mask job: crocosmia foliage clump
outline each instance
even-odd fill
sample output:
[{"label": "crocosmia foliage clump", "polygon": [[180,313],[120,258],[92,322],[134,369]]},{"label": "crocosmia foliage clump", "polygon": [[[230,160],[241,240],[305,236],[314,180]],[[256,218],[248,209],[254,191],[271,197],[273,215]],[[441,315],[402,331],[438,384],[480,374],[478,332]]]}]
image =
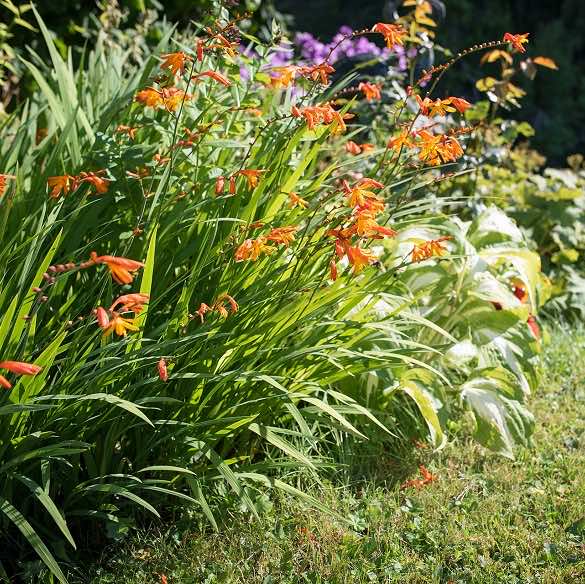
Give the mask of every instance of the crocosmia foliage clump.
[{"label": "crocosmia foliage clump", "polygon": [[[459,54],[401,89],[381,78],[357,79],[354,72],[333,83],[335,45],[319,61],[270,66],[271,49],[239,33],[238,18],[222,9],[192,34],[167,35],[142,64],[131,63],[123,47],[105,47],[101,37],[77,69],[59,54],[40,16],[37,23],[49,49],[50,64],[32,54],[23,62],[39,88],[25,105],[3,123],[0,159],[0,385],[0,522],[2,529],[0,574],[15,574],[22,558],[37,556],[61,583],[76,548],[117,536],[145,514],[158,516],[172,505],[189,505],[216,529],[219,510],[234,506],[258,514],[259,498],[275,488],[320,505],[277,471],[280,467],[318,473],[323,462],[334,463],[334,447],[377,435],[404,436],[400,414],[410,407],[436,449],[446,444],[445,423],[467,410],[475,420],[477,439],[485,446],[511,458],[516,445],[529,443],[534,421],[523,401],[534,386],[541,335],[536,313],[546,296],[538,255],[528,249],[518,228],[500,209],[490,206],[470,222],[443,211],[455,201],[438,195],[438,187],[467,172],[466,145],[477,130],[465,117],[474,105],[445,91],[446,72],[468,53],[497,47],[511,56],[526,49],[526,35],[511,34]],[[343,31],[337,43],[366,39],[401,55],[420,46],[434,22],[412,1],[412,11],[396,22],[374,23],[365,31]]]}]

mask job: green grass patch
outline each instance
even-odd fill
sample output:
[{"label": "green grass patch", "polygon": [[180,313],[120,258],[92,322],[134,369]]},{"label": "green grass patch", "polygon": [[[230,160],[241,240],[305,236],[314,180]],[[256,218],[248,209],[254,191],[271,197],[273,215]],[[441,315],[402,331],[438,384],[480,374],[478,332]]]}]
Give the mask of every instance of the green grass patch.
[{"label": "green grass patch", "polygon": [[[539,392],[531,401],[538,421],[533,448],[520,450],[515,462],[490,454],[470,439],[468,427],[452,428],[449,445],[438,455],[426,448],[414,448],[410,455],[399,458],[371,448],[329,482],[307,489],[348,523],[281,495],[265,502],[265,512],[258,521],[245,514],[229,516],[217,534],[198,526],[197,519],[182,518],[167,525],[136,533],[127,543],[108,549],[88,580],[93,584],[159,582],[164,573],[169,583],[207,582],[286,583],[388,582],[429,583],[553,583],[585,581],[585,349],[585,331],[554,333],[546,358],[546,369]],[[424,464],[438,479],[420,489],[399,487],[407,474],[416,477],[418,464]]]}]

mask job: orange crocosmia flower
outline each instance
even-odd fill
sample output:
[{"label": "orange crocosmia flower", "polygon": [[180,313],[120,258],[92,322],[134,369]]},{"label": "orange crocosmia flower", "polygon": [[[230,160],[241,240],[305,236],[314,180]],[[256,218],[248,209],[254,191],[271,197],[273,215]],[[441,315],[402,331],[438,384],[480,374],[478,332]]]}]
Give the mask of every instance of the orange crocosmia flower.
[{"label": "orange crocosmia flower", "polygon": [[108,337],[114,332],[119,336],[126,336],[128,331],[138,331],[139,329],[135,322],[134,318],[130,319],[122,317],[118,313],[114,312],[112,314],[112,318],[108,324],[105,328],[103,333],[104,337]]},{"label": "orange crocosmia flower", "polygon": [[432,474],[424,465],[420,465],[419,468],[422,478],[424,483],[427,484],[434,481],[438,478],[437,476]]},{"label": "orange crocosmia flower", "polygon": [[135,127],[131,127],[126,125],[119,125],[116,129],[116,133],[118,133],[127,134],[130,139],[133,140],[135,139],[136,133],[139,128]]},{"label": "orange crocosmia flower", "polygon": [[170,87],[159,91],[153,88],[148,88],[136,93],[135,100],[147,107],[164,107],[169,111],[175,111],[184,100],[186,101],[191,99],[191,95],[186,93],[182,90],[174,87]]},{"label": "orange crocosmia flower", "polygon": [[419,106],[421,114],[428,117],[443,116],[456,110],[460,113],[464,113],[472,105],[463,98],[451,97],[444,99],[440,99],[432,100],[426,96],[423,100],[420,96],[416,95],[415,97]]},{"label": "orange crocosmia flower", "polygon": [[371,251],[361,248],[358,246],[348,246],[346,248],[346,252],[349,262],[352,265],[354,274],[360,273],[364,267],[376,261],[376,258]]},{"label": "orange crocosmia flower", "polygon": [[358,144],[352,141],[348,141],[345,146],[346,151],[352,154],[357,155],[361,153],[365,153],[370,151],[374,149],[375,147],[373,144],[369,143]]},{"label": "orange crocosmia flower", "polygon": [[253,251],[254,245],[254,240],[250,238],[244,241],[238,248],[235,253],[234,257],[237,262],[246,260],[251,259]]},{"label": "orange crocosmia flower", "polygon": [[336,281],[338,276],[337,264],[334,258],[330,261],[330,279],[334,281]]},{"label": "orange crocosmia flower", "polygon": [[212,48],[219,48],[227,54],[232,57],[236,56],[238,53],[236,49],[239,47],[239,43],[235,41],[233,42],[229,41],[225,36],[220,33],[214,35],[216,40],[219,42],[219,47],[216,46]]},{"label": "orange crocosmia flower", "polygon": [[[326,104],[328,105],[322,106],[306,107],[304,110],[308,125],[310,129],[314,128],[316,124],[320,123],[329,124],[333,123],[335,111],[330,104]],[[314,119],[312,127],[307,116],[307,115],[311,117]]]},{"label": "orange crocosmia flower", "polygon": [[411,252],[413,263],[420,262],[436,256],[442,257],[447,251],[447,250],[443,243],[453,238],[450,236],[444,236],[437,239],[426,241],[420,244],[414,245],[413,249]]},{"label": "orange crocosmia flower", "polygon": [[454,162],[463,155],[463,151],[457,139],[452,136],[440,135],[435,136],[431,134],[426,130],[422,130],[417,133],[419,140],[417,145],[420,149],[419,158],[424,161],[432,165],[438,165],[442,163]]},{"label": "orange crocosmia flower", "polygon": [[332,133],[343,133],[346,129],[345,120],[353,118],[353,114],[346,113],[342,115],[338,111],[334,110],[330,104],[322,106],[308,106],[302,109],[293,105],[292,112],[293,117],[303,117],[306,121],[308,127],[311,131],[320,124],[332,125]]},{"label": "orange crocosmia flower", "polygon": [[208,312],[212,310],[213,309],[206,304],[201,302],[199,309],[194,313],[200,317],[202,324],[204,321],[204,315]]},{"label": "orange crocosmia flower", "polygon": [[236,175],[232,175],[229,179],[229,192],[232,196],[236,194]]},{"label": "orange crocosmia flower", "polygon": [[143,263],[131,259],[107,255],[103,256],[97,256],[96,252],[92,252],[90,261],[95,264],[106,264],[110,270],[113,278],[119,285],[129,284],[133,281],[133,277],[131,273],[145,266]]},{"label": "orange crocosmia flower", "polygon": [[363,205],[361,205],[358,207],[360,211],[366,211],[376,215],[383,212],[385,209],[385,205],[384,201],[380,197],[374,196],[368,196],[365,200]]},{"label": "orange crocosmia flower", "polygon": [[299,67],[292,65],[287,66],[280,66],[272,67],[271,69],[270,86],[276,89],[287,87],[293,84],[296,76],[300,69]]},{"label": "orange crocosmia flower", "polygon": [[422,488],[425,484],[423,480],[421,479],[412,479],[406,481],[402,483],[400,487],[401,489],[405,489],[413,487],[418,489]]},{"label": "orange crocosmia flower", "polygon": [[164,382],[168,381],[168,373],[167,364],[164,358],[162,358],[158,361],[157,366],[157,368],[159,376],[160,379]]},{"label": "orange crocosmia flower", "polygon": [[220,83],[226,87],[231,85],[231,81],[226,77],[220,73],[212,70],[208,70],[203,72],[192,77],[192,79],[196,80],[200,80],[201,77],[209,77],[215,81]]},{"label": "orange crocosmia flower", "polygon": [[360,188],[375,188],[379,189],[384,188],[384,184],[374,179],[370,178],[362,178],[357,182],[356,186]]},{"label": "orange crocosmia flower", "polygon": [[517,51],[521,53],[525,53],[526,51],[524,44],[529,43],[528,38],[530,33],[518,34],[505,33],[503,37],[503,41],[512,44],[513,48]]},{"label": "orange crocosmia flower", "polygon": [[379,225],[376,221],[373,213],[369,211],[360,211],[356,215],[355,223],[354,225],[356,234],[363,237],[379,238],[384,236],[395,237],[397,233],[393,229]]},{"label": "orange crocosmia flower", "polygon": [[185,101],[190,100],[192,96],[179,89],[174,87],[162,89],[161,95],[162,105],[169,111],[173,112]]},{"label": "orange crocosmia flower", "polygon": [[138,102],[147,107],[151,107],[155,108],[163,104],[162,94],[153,88],[146,88],[146,89],[139,91],[136,95],[134,99]]},{"label": "orange crocosmia flower", "polygon": [[[0,364],[0,369],[5,369],[17,375],[28,375],[33,376],[39,373],[42,368],[36,365],[23,362],[11,361],[2,361]],[[2,375],[0,375],[0,385],[6,389],[10,389],[13,387],[8,380]]]},{"label": "orange crocosmia flower", "polygon": [[213,310],[219,313],[223,318],[227,318],[229,315],[228,311],[224,305],[227,301],[233,314],[237,313],[239,309],[239,306],[233,297],[227,294],[222,294],[216,299],[211,308]]},{"label": "orange crocosmia flower", "polygon": [[265,236],[261,236],[256,239],[246,239],[238,248],[235,253],[235,260],[238,262],[245,260],[256,261],[262,253],[270,254],[277,250],[276,248],[267,244],[267,239]]},{"label": "orange crocosmia flower", "polygon": [[423,100],[419,95],[415,95],[415,98],[419,106],[420,111],[421,115],[426,116],[430,115],[429,114],[430,108],[432,106],[433,102],[429,97],[425,97]]},{"label": "orange crocosmia flower", "polygon": [[293,226],[289,226],[287,227],[273,228],[270,232],[266,237],[267,240],[279,244],[285,244],[283,245],[288,246],[295,241],[295,234],[299,227]]},{"label": "orange crocosmia flower", "polygon": [[120,312],[132,311],[138,315],[144,307],[144,304],[148,303],[150,296],[142,293],[130,293],[132,294],[122,295],[116,299],[110,308],[110,311],[118,310],[117,306],[121,306]]},{"label": "orange crocosmia flower", "polygon": [[163,165],[170,161],[170,157],[163,157],[160,153],[156,153],[153,158],[154,161],[158,164]]},{"label": "orange crocosmia flower", "polygon": [[0,196],[1,198],[4,194],[6,190],[6,181],[9,179],[15,179],[16,177],[12,175],[2,174],[0,174]]},{"label": "orange crocosmia flower", "polygon": [[[415,13],[415,21],[419,24],[424,26],[437,27],[436,22],[429,16],[432,16],[433,8],[430,2],[426,0],[414,0],[410,5],[416,4]],[[410,4],[405,1],[405,6]]]},{"label": "orange crocosmia flower", "polygon": [[421,488],[428,484],[437,480],[438,478],[437,476],[432,474],[424,465],[419,465],[419,471],[422,477],[421,479],[413,479],[406,481],[401,485],[401,489],[405,489],[410,487]]},{"label": "orange crocosmia flower", "polygon": [[404,148],[412,148],[413,144],[409,133],[406,128],[401,134],[396,137],[391,139],[388,143],[388,148],[393,150],[399,152]]},{"label": "orange crocosmia flower", "polygon": [[448,113],[456,111],[454,107],[451,106],[451,99],[437,99],[431,102],[429,117],[440,116],[444,116]]},{"label": "orange crocosmia flower", "polygon": [[216,305],[218,302],[222,303],[227,301],[230,306],[230,309],[234,314],[238,312],[239,308],[239,306],[235,299],[230,295],[228,294],[221,294],[216,301]]},{"label": "orange crocosmia flower", "polygon": [[345,179],[342,183],[342,188],[348,198],[348,205],[351,207],[368,207],[368,200],[371,200],[380,202],[380,199],[372,192],[366,189],[371,188],[384,188],[383,184],[373,179],[366,178],[358,181],[354,187],[350,187]]},{"label": "orange crocosmia flower", "polygon": [[240,175],[245,176],[249,188],[253,188],[257,186],[261,173],[265,172],[265,170],[259,170],[245,169],[237,172],[236,171],[236,175]]},{"label": "orange crocosmia flower", "polygon": [[239,42],[231,42],[224,36],[220,33],[213,34],[213,31],[207,27],[206,30],[209,35],[217,42],[207,45],[206,46],[204,41],[198,40],[196,46],[197,61],[203,61],[205,51],[220,50],[231,57],[235,57],[238,53],[237,49],[239,46]]},{"label": "orange crocosmia flower", "polygon": [[204,56],[204,50],[206,49],[205,44],[202,40],[197,40],[196,45],[196,52],[197,60],[202,63]]},{"label": "orange crocosmia flower", "polygon": [[30,375],[32,376],[37,374],[41,371],[41,367],[36,365],[23,362],[11,361],[2,361],[0,364],[0,369],[6,369],[11,372],[20,375]]},{"label": "orange crocosmia flower", "polygon": [[110,320],[107,311],[102,307],[98,307],[95,312],[97,321],[100,328],[105,329],[108,327]]},{"label": "orange crocosmia flower", "polygon": [[462,98],[453,97],[449,98],[451,103],[460,114],[463,114],[465,111],[471,107],[471,103],[464,99]]},{"label": "orange crocosmia flower", "polygon": [[333,229],[326,232],[327,236],[335,237],[336,239],[334,246],[335,254],[339,259],[343,258],[346,254],[349,243],[348,239],[353,234],[353,230],[349,229]]},{"label": "orange crocosmia flower", "polygon": [[315,129],[316,126],[323,121],[323,114],[321,109],[317,106],[307,106],[301,110],[295,106],[293,106],[292,113],[294,117],[304,117],[308,127],[311,130]]},{"label": "orange crocosmia flower", "polygon": [[378,33],[382,34],[386,43],[388,48],[392,49],[395,45],[403,45],[403,39],[407,36],[407,32],[401,25],[381,23],[377,23],[371,30]]},{"label": "orange crocosmia flower", "polygon": [[303,208],[301,209],[306,209],[308,205],[308,201],[307,201],[296,194],[296,193],[292,192],[288,194],[289,200],[289,207],[291,208],[298,207],[296,206]]},{"label": "orange crocosmia flower", "polygon": [[362,91],[367,101],[381,100],[382,96],[381,97],[380,85],[366,82],[361,82],[358,86],[358,90]]},{"label": "orange crocosmia flower", "polygon": [[337,134],[344,133],[347,129],[345,122],[346,119],[350,119],[354,117],[354,114],[348,113],[342,114],[337,111],[332,109],[333,121],[331,125],[331,134]]},{"label": "orange crocosmia flower", "polygon": [[456,107],[452,107],[452,98],[431,100],[430,98],[426,97],[422,100],[418,94],[415,97],[419,106],[421,114],[429,117],[440,116],[444,116],[448,113],[456,111]]},{"label": "orange crocosmia flower", "polygon": [[214,310],[219,313],[222,318],[227,318],[229,314],[223,303],[218,303],[220,304],[214,305]]},{"label": "orange crocosmia flower", "polygon": [[299,73],[304,76],[310,77],[314,82],[318,80],[324,85],[329,85],[329,75],[335,72],[335,69],[329,64],[323,61],[323,63],[312,66],[299,67]]},{"label": "orange crocosmia flower", "polygon": [[164,60],[160,67],[163,69],[170,69],[170,70],[174,76],[178,73],[183,74],[185,70],[185,66],[187,62],[192,61],[193,58],[181,51],[178,52],[161,55]]},{"label": "orange crocosmia flower", "polygon": [[102,175],[107,171],[103,170],[93,172],[82,172],[79,174],[78,181],[80,183],[86,182],[92,184],[95,188],[98,194],[103,194],[107,192],[109,187],[109,180],[102,178]]},{"label": "orange crocosmia flower", "polygon": [[61,176],[55,176],[47,178],[48,187],[51,189],[50,194],[51,197],[57,199],[62,195],[60,194],[66,195],[77,187],[77,182],[76,177],[68,175],[63,175]]},{"label": "orange crocosmia flower", "polygon": [[460,144],[457,139],[451,136],[447,137],[443,136],[442,139],[442,145],[438,152],[442,156],[445,161],[450,161],[454,162],[464,154],[463,150]]},{"label": "orange crocosmia flower", "polygon": [[215,187],[215,194],[218,195],[222,194],[224,190],[225,184],[225,176],[218,176],[216,180]]}]

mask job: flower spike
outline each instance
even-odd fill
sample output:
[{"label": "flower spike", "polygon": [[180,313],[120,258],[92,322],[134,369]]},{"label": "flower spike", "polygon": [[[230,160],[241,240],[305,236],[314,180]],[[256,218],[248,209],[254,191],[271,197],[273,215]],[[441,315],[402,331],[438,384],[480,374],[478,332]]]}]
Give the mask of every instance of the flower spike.
[{"label": "flower spike", "polygon": [[143,267],[144,267],[144,263],[126,258],[107,255],[102,256],[98,256],[96,252],[91,252],[90,264],[106,264],[110,270],[114,281],[121,285],[130,284],[133,280],[132,272],[134,272]]}]

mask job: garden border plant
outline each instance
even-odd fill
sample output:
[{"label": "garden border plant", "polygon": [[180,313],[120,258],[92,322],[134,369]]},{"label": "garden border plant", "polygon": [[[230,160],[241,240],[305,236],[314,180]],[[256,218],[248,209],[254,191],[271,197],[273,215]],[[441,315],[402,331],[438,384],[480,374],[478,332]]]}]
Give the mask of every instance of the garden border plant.
[{"label": "garden border plant", "polygon": [[[375,121],[373,146],[346,140],[358,136],[360,113],[383,98],[383,82],[352,86],[353,76],[330,86],[330,62],[263,69],[269,49],[256,45],[257,58],[237,61],[241,36],[234,20],[222,8],[216,20],[198,28],[195,40],[177,35],[178,50],[166,53],[169,39],[139,67],[131,65],[122,49],[98,47],[86,54],[85,67],[77,70],[59,55],[41,18],[35,13],[53,62],[49,68],[33,53],[24,63],[40,87],[38,93],[1,127],[2,199],[0,367],[23,377],[2,377],[0,452],[1,523],[8,553],[0,553],[0,575],[14,574],[18,555],[30,545],[58,580],[66,581],[59,562],[69,562],[74,548],[124,533],[146,510],[157,517],[172,499],[196,506],[215,529],[220,506],[241,505],[257,516],[265,492],[275,487],[319,506],[319,502],[277,475],[279,470],[301,468],[317,477],[319,466],[333,463],[331,447],[367,437],[373,427],[389,435],[400,434],[400,413],[393,408],[397,395],[411,397],[428,427],[434,448],[445,444],[444,426],[454,399],[463,401],[476,418],[478,440],[509,457],[516,442],[528,443],[534,422],[522,402],[535,383],[534,362],[541,342],[535,315],[543,300],[539,260],[504,214],[492,208],[471,224],[442,214],[440,203],[419,196],[431,184],[467,170],[456,165],[464,153],[460,141],[474,129],[460,126],[442,133],[438,115],[466,111],[471,105],[460,97],[430,98],[443,73],[469,51],[428,72],[393,105],[389,124]],[[425,30],[417,7],[399,23],[381,23],[351,36],[382,35],[388,46],[419,41]],[[469,49],[500,46],[524,52],[527,35],[506,34],[502,40]],[[421,98],[418,88],[437,76]],[[240,78],[240,66],[248,68],[248,82]]]}]

